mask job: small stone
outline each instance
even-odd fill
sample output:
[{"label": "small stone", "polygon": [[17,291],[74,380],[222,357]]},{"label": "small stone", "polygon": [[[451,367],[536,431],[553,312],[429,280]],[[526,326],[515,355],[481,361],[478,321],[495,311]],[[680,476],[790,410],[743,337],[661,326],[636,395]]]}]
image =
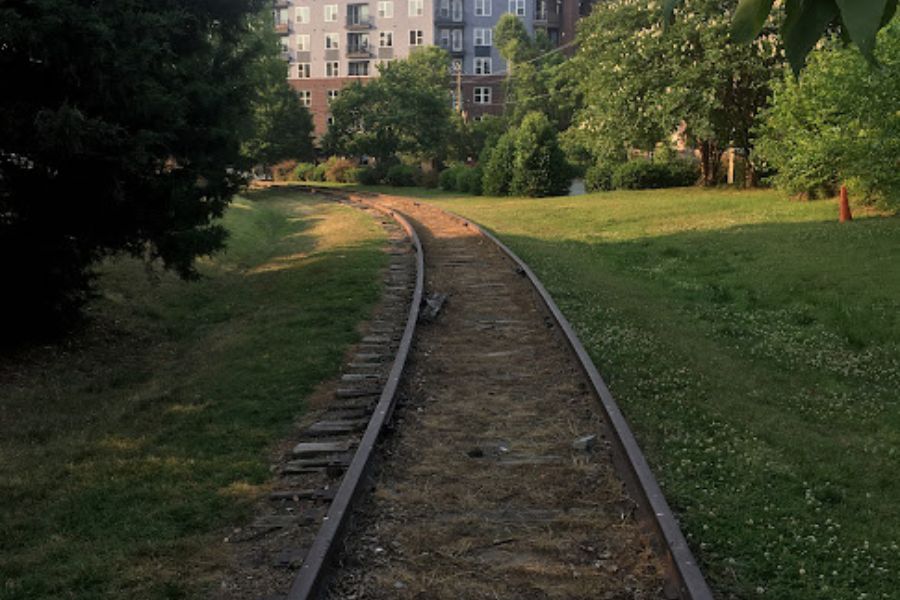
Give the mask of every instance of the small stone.
[{"label": "small stone", "polygon": [[407,586],[403,582],[399,581],[398,581],[394,583],[394,588],[399,590],[400,589],[405,589]]},{"label": "small stone", "polygon": [[572,446],[575,450],[585,452],[591,452],[595,444],[597,439],[597,435],[592,434],[592,435],[583,436],[576,439],[572,444]]}]

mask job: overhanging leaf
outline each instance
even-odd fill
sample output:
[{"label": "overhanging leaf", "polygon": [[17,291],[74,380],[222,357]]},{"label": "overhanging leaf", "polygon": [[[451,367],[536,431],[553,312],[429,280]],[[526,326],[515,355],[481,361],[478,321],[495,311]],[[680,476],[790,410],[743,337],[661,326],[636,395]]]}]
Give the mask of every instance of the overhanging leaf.
[{"label": "overhanging leaf", "polygon": [[786,17],[782,30],[785,50],[788,60],[795,75],[799,74],[805,62],[806,57],[821,37],[827,26],[839,16],[838,7],[834,0],[786,0]]},{"label": "overhanging leaf", "polygon": [[665,0],[664,7],[663,7],[665,23],[667,25],[671,23],[674,17],[674,10],[682,4],[683,0]]},{"label": "overhanging leaf", "polygon": [[771,10],[774,0],[741,0],[736,10],[732,23],[732,38],[739,43],[745,43],[754,39],[758,34],[762,28]]},{"label": "overhanging leaf", "polygon": [[856,44],[865,57],[871,61],[874,60],[874,52],[876,35],[881,26],[882,20],[888,7],[888,0],[836,0],[837,6],[839,7],[842,21],[847,30],[850,37]]}]

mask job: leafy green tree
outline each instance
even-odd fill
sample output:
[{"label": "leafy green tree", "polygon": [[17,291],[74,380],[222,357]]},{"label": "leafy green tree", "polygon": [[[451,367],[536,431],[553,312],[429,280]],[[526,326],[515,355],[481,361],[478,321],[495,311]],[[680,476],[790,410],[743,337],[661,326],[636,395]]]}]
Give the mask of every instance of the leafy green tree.
[{"label": "leafy green tree", "polygon": [[434,46],[415,51],[408,59],[392,61],[380,69],[380,76],[365,85],[357,84],[346,87],[332,106],[333,123],[323,141],[323,146],[328,152],[350,155],[367,155],[375,157],[377,161],[391,162],[400,154],[406,154],[421,160],[432,160],[442,158],[452,131],[449,89],[449,54]]},{"label": "leafy green tree", "polygon": [[[867,59],[873,60],[877,32],[889,23],[897,9],[898,0],[786,0],[783,4],[785,15],[780,29],[789,62],[796,75],[802,69],[807,56],[830,27],[839,29],[847,40],[852,40]],[[733,37],[740,42],[749,42],[762,31],[774,7],[774,0],[742,0],[733,20]],[[676,8],[684,4],[688,12],[695,8],[690,0],[665,0],[666,20],[671,23],[675,16]]]},{"label": "leafy green tree", "polygon": [[570,168],[558,143],[556,129],[542,112],[531,112],[526,115],[515,133],[512,176],[510,183],[510,195],[538,197],[562,195],[566,194],[571,183]]},{"label": "leafy green tree", "polygon": [[579,49],[572,66],[579,74],[585,104],[572,125],[594,139],[594,154],[599,161],[620,154],[623,146],[651,151],[679,129],[687,142],[700,150],[704,184],[716,182],[719,152],[730,145],[749,150],[752,145],[751,131],[759,110],[766,105],[772,79],[780,73],[781,57],[774,35],[762,36],[750,45],[729,44],[728,37],[731,16],[737,5],[737,0],[693,0],[690,11],[683,12],[663,36],[660,9],[651,4],[627,0],[613,0],[596,6],[591,16],[584,20],[579,31]]},{"label": "leafy green tree", "polygon": [[268,16],[262,20],[260,30],[263,42],[267,47],[265,58],[261,60],[254,74],[258,77],[252,111],[253,118],[252,131],[244,145],[243,151],[252,164],[261,165],[267,172],[271,165],[287,159],[304,160],[311,159],[314,151],[313,138],[313,121],[310,113],[300,102],[298,97],[285,79],[285,62],[279,55],[279,44],[271,24],[272,18]]},{"label": "leafy green tree", "polygon": [[880,32],[876,55],[881,68],[871,68],[859,53],[845,47],[836,40],[831,40],[823,47],[812,52],[802,77],[798,80],[788,74],[775,86],[773,106],[763,114],[755,156],[778,171],[772,181],[788,192],[810,196],[831,195],[842,182],[864,198],[900,202],[900,82],[900,18],[895,20]]},{"label": "leafy green tree", "polygon": [[27,331],[72,317],[90,292],[91,265],[108,255],[122,251],[160,262],[185,277],[194,276],[194,258],[222,248],[226,232],[215,222],[242,181],[240,147],[254,93],[253,71],[266,49],[251,27],[264,3],[260,0],[226,0],[203,2],[33,0],[0,3],[0,68],[6,84],[0,98],[0,262],[6,294],[2,328],[7,336],[14,329]]},{"label": "leafy green tree", "polygon": [[483,194],[490,196],[504,196],[509,195],[510,191],[515,155],[515,130],[509,130],[500,137],[493,146],[485,151],[486,157],[483,173]]}]

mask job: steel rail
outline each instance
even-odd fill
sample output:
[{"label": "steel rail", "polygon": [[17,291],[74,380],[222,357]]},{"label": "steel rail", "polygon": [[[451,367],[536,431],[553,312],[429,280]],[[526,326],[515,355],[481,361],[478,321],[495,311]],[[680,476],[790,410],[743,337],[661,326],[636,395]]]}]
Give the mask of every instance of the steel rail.
[{"label": "steel rail", "polygon": [[494,243],[505,255],[511,259],[528,279],[557,323],[571,349],[577,357],[583,372],[589,379],[613,432],[620,461],[624,465],[626,485],[641,507],[651,518],[652,527],[663,544],[664,557],[669,562],[676,579],[677,592],[682,600],[713,600],[713,594],[691,551],[674,515],[630,427],[595,365],[569,322],[531,268],[508,247],[492,233],[477,223],[451,211],[442,211],[457,219]]},{"label": "steel rail", "polygon": [[[353,506],[363,490],[370,474],[375,447],[385,425],[390,419],[396,405],[397,392],[414,336],[424,289],[424,258],[422,246],[416,231],[402,215],[373,203],[355,200],[388,215],[400,224],[409,236],[416,253],[416,277],[413,295],[405,328],[386,383],[383,388],[374,412],[316,536],[287,595],[285,600],[313,600],[322,592],[329,564],[333,560],[340,541],[349,524]],[[349,195],[311,188],[314,193],[354,200]]]}]

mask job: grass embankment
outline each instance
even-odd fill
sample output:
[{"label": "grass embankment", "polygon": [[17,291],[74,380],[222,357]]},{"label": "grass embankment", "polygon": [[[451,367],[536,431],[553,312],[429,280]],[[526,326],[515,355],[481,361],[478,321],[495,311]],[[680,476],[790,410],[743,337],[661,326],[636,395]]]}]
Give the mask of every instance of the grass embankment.
[{"label": "grass embankment", "polygon": [[491,227],[535,269],[576,328],[627,415],[715,588],[722,598],[847,599],[897,598],[900,531],[900,272],[900,217],[864,218],[840,225],[835,202],[794,203],[773,192],[734,193],[717,191],[667,190],[537,200],[476,198],[435,202]]},{"label": "grass embankment", "polygon": [[363,212],[290,192],[272,190],[236,200],[224,220],[232,235],[227,253],[201,262],[202,282],[186,283],[165,275],[156,283],[150,282],[140,262],[119,259],[102,267],[101,298],[91,306],[92,325],[64,344],[4,357],[0,367],[0,599],[206,598],[205,585],[216,586],[215,569],[222,567],[222,529],[247,518],[254,498],[269,477],[269,454],[274,443],[288,434],[305,398],[317,383],[336,373],[344,353],[379,295],[378,271],[385,263],[383,231]]}]

